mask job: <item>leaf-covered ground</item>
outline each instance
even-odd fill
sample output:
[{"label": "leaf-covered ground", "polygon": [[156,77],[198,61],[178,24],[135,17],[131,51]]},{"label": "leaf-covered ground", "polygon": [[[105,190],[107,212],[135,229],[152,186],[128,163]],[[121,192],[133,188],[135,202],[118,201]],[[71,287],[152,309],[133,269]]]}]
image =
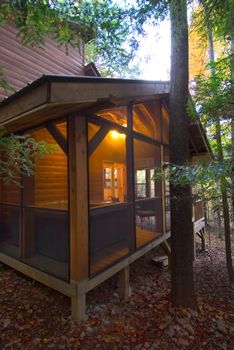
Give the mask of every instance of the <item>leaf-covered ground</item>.
[{"label": "leaf-covered ground", "polygon": [[120,302],[114,278],[106,282],[88,294],[88,319],[84,322],[72,322],[70,318],[70,302],[68,298],[18,273],[4,265],[0,264],[0,349],[34,350],[39,349],[90,349],[153,350],[194,349],[201,350],[218,349],[229,350],[234,349],[234,288],[229,284],[226,273],[225,263],[224,244],[214,237],[207,252],[198,254],[195,264],[195,272],[198,312],[184,309],[173,309],[169,300],[170,290],[170,274],[165,268],[161,268],[151,261],[152,253],[131,265],[131,279],[132,295],[128,302],[124,303]]}]

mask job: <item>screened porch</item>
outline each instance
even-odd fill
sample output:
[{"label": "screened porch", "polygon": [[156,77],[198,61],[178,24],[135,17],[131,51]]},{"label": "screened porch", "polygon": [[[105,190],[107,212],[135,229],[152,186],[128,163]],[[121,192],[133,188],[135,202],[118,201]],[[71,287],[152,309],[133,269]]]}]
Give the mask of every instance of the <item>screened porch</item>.
[{"label": "screened porch", "polygon": [[[86,141],[88,145],[86,162],[82,162],[82,167],[87,167],[88,181],[88,216],[89,228],[88,235],[89,277],[97,274],[163,234],[169,226],[168,216],[165,212],[166,205],[165,192],[165,184],[161,181],[155,181],[154,169],[160,169],[162,162],[168,153],[168,114],[160,101],[150,101],[138,104],[102,110],[93,115],[86,116]],[[71,245],[70,234],[69,171],[69,158],[72,151],[68,144],[69,135],[68,118],[48,123],[24,131],[38,141],[44,141],[55,146],[53,152],[36,161],[34,176],[20,178],[18,184],[1,184],[0,191],[0,251],[28,265],[66,281],[70,281],[70,259]],[[77,207],[83,204],[77,200]]]}]

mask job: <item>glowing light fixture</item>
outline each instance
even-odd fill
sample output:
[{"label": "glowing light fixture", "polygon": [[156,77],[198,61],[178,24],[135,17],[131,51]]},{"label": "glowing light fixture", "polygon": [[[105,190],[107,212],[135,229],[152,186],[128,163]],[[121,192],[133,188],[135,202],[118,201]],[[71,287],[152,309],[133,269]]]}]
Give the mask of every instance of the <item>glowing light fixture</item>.
[{"label": "glowing light fixture", "polygon": [[126,137],[127,136],[123,133],[119,133],[119,132],[115,130],[111,130],[111,137],[115,140],[122,138],[122,139]]}]

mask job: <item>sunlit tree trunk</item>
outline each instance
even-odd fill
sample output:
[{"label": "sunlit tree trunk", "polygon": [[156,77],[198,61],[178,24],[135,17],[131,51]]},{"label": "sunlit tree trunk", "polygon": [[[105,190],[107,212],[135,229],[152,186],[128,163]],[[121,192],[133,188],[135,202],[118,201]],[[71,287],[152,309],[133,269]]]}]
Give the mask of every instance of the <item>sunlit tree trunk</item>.
[{"label": "sunlit tree trunk", "polygon": [[[186,0],[171,0],[170,5],[171,29],[172,52],[171,55],[171,79],[170,102],[170,159],[173,164],[181,165],[188,161],[190,156],[189,149],[189,136],[188,131],[189,123],[189,119],[187,115],[188,93],[188,38],[187,9]],[[173,305],[196,308],[193,274],[193,235],[192,212],[192,203],[191,190],[189,185],[181,186],[175,186],[172,182],[170,186],[171,200],[171,237],[172,259],[171,269],[172,287],[172,299]]]}]

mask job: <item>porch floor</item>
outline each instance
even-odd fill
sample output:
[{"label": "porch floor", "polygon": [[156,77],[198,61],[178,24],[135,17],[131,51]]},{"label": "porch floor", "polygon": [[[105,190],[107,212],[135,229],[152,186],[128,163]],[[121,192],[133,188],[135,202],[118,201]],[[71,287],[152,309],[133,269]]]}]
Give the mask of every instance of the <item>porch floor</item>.
[{"label": "porch floor", "polygon": [[[94,274],[117,261],[128,254],[129,252],[128,247],[124,246],[126,247],[120,247],[116,249],[111,253],[104,255],[106,256],[95,260],[91,265],[90,274]],[[157,232],[154,232],[143,229],[137,225],[136,230],[136,244],[137,248],[138,248],[161,236],[161,233]]]}]

